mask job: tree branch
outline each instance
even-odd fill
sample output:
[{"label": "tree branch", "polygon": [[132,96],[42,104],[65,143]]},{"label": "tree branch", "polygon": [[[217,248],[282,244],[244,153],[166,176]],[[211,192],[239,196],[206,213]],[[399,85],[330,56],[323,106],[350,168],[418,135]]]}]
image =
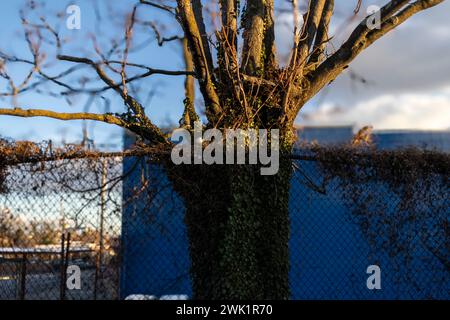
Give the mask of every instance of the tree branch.
[{"label": "tree branch", "polygon": [[250,75],[256,75],[261,69],[262,71],[263,63],[262,58],[264,49],[263,45],[265,32],[264,28],[265,8],[265,0],[255,0],[251,1],[247,0],[244,15],[242,19],[243,29],[244,27],[243,36],[244,44],[243,44],[241,68],[246,73]]},{"label": "tree branch", "polygon": [[265,24],[264,47],[264,67],[265,73],[272,71],[277,68],[276,50],[275,41],[275,31],[274,8],[274,0],[266,0],[265,13]]},{"label": "tree branch", "polygon": [[221,9],[222,27],[222,32],[226,40],[225,44],[229,50],[233,52],[236,57],[237,55],[237,32],[238,28],[237,26],[238,4],[238,0],[220,0]]},{"label": "tree branch", "polygon": [[293,62],[295,66],[300,66],[300,69],[305,64],[310,52],[311,47],[315,36],[317,32],[324,8],[326,0],[310,0],[309,4],[309,8],[307,14],[302,30],[300,37],[300,41],[297,47],[297,54],[293,56],[295,56],[297,60]]},{"label": "tree branch", "polygon": [[[386,5],[381,10],[381,14],[382,24],[380,29],[370,30],[367,25],[368,17],[361,22],[352,33],[347,41],[331,56],[308,75],[309,89],[305,92],[303,100],[307,100],[314,95],[326,85],[335,79],[348,65],[355,58],[365,49],[381,37],[405,21],[414,14],[442,3],[445,0],[418,0],[411,4],[404,6],[411,1],[399,0],[401,1],[392,1]],[[405,7],[399,12],[397,11]]]},{"label": "tree branch", "polygon": [[4,109],[0,109],[0,115],[12,116],[29,118],[30,117],[44,117],[56,119],[65,121],[72,120],[91,120],[103,122],[117,125],[122,127],[126,127],[127,123],[121,119],[114,115],[110,114],[79,113],[63,113],[40,109],[23,109],[19,108],[9,109],[2,108]]},{"label": "tree branch", "polygon": [[151,122],[151,121],[146,115],[143,106],[134,98],[130,95],[126,94],[103,70],[100,65],[87,58],[73,57],[75,56],[57,55],[58,59],[73,62],[85,64],[92,66],[96,71],[98,75],[104,82],[118,93],[119,93],[125,103],[133,114],[129,112],[127,113],[128,119],[125,120],[126,127],[149,141],[159,143],[167,143],[165,136],[159,128]]},{"label": "tree branch", "polygon": [[309,64],[315,64],[320,62],[322,54],[324,53],[327,44],[329,40],[329,35],[328,31],[331,18],[333,14],[334,4],[334,0],[326,0],[326,2],[322,14],[317,32],[312,50],[311,56],[309,60]]},{"label": "tree branch", "polygon": [[208,65],[211,76],[213,76],[213,61],[211,52],[207,33],[203,16],[203,9],[202,5],[201,0],[192,0],[192,8],[197,26],[200,34],[206,60]]},{"label": "tree branch", "polygon": [[[199,120],[199,118],[195,110],[195,103],[194,105],[195,97],[195,87],[194,78],[188,74],[185,79],[185,91],[184,110],[182,118],[180,120],[180,127],[193,128],[194,126],[194,122]],[[185,67],[187,71],[193,70],[194,66],[193,65],[192,56],[189,50],[187,39],[182,39],[183,51],[183,56],[185,63]]]},{"label": "tree branch", "polygon": [[175,8],[174,8],[170,6],[160,4],[150,1],[140,0],[140,3],[143,4],[156,8],[163,10],[173,15],[175,15]]},{"label": "tree branch", "polygon": [[210,72],[211,68],[208,63],[208,59],[205,53],[202,39],[192,7],[189,0],[177,0],[178,5],[177,10],[177,17],[184,31],[191,52],[201,91],[205,101],[206,109],[206,114],[209,120],[213,122],[218,118],[221,112],[221,108],[219,100],[213,81],[212,75]]}]

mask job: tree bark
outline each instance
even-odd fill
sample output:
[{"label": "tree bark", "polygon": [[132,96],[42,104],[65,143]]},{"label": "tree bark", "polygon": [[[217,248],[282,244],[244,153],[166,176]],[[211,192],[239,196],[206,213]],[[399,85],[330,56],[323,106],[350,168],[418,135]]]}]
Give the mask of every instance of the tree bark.
[{"label": "tree bark", "polygon": [[290,295],[289,286],[289,257],[288,244],[290,231],[288,206],[291,171],[290,158],[282,156],[280,160],[280,168],[278,174],[271,176],[261,176],[258,165],[188,165],[170,168],[169,173],[175,188],[185,201],[186,210],[185,221],[187,226],[190,245],[191,271],[193,285],[194,299],[288,299]]}]

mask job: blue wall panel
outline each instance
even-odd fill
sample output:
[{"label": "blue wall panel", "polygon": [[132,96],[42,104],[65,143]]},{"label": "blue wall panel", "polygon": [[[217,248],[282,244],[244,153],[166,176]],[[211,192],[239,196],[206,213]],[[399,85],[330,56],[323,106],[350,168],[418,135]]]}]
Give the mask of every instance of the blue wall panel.
[{"label": "blue wall panel", "polygon": [[[301,182],[304,177],[296,170],[292,182],[290,203],[291,232],[290,247],[291,260],[290,278],[292,299],[397,299],[450,298],[450,281],[448,271],[442,270],[442,266],[429,252],[418,245],[409,267],[396,265],[395,260],[385,252],[371,250],[361,230],[351,217],[351,211],[345,205],[336,180],[328,186],[326,195],[315,192]],[[150,165],[143,160],[129,158],[124,160],[124,172],[134,169],[124,182],[123,197],[128,200],[134,189],[139,189],[142,174],[151,179],[152,204],[144,200],[150,198],[145,194],[123,208],[122,244],[123,266],[121,272],[121,296],[125,297],[131,294],[147,294],[151,295],[184,294],[191,296],[191,284],[189,278],[189,260],[186,230],[183,222],[184,210],[182,200],[173,192],[169,182],[162,169],[155,165]],[[413,145],[446,151],[450,151],[450,134],[446,132],[395,132],[375,135],[375,141],[380,148],[391,148]],[[382,272],[382,290],[368,290],[366,286],[366,269],[370,263],[380,265]],[[321,175],[313,162],[300,164],[307,176],[316,177]],[[344,128],[339,142],[348,141],[350,136],[348,128]],[[320,132],[321,143],[327,135],[334,137],[339,136],[334,132]],[[388,209],[395,212],[397,200],[393,197]],[[378,196],[384,192],[381,186],[375,186]],[[421,290],[415,290],[414,286],[421,286]],[[442,280],[435,283],[436,276]]]}]

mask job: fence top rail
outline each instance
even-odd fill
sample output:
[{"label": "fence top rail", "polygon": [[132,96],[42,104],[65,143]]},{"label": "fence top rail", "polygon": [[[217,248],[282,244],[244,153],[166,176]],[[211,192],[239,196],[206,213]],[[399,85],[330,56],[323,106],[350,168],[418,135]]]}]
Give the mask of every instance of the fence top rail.
[{"label": "fence top rail", "polygon": [[[368,162],[376,166],[379,161],[372,161],[377,159],[382,160],[386,155],[393,156],[401,160],[413,157],[417,159],[426,159],[427,162],[434,161],[438,164],[447,163],[450,161],[450,153],[438,150],[431,150],[409,147],[390,150],[366,148],[353,148],[345,146],[323,147],[315,148],[305,147],[295,148],[289,156],[290,160],[307,161],[314,161],[338,163],[344,163],[355,162],[363,166],[368,165]],[[0,153],[0,164],[8,166],[15,166],[23,164],[36,164],[48,162],[70,160],[118,158],[137,157],[150,157],[155,156],[170,155],[171,150],[154,147],[137,147],[135,148],[122,151],[110,152],[83,150],[70,151],[66,153],[46,154],[41,154],[30,156],[25,155],[2,159],[2,155]]]},{"label": "fence top rail", "polygon": [[[138,157],[142,157],[156,155],[170,154],[170,152],[158,150],[156,151],[149,149],[133,149],[129,150],[113,152],[81,152],[72,154],[49,156],[26,157],[24,158],[19,157],[15,159],[6,162],[6,164],[11,166],[23,164],[33,164],[37,163],[57,161],[66,160],[89,159],[114,158]],[[313,161],[317,160],[317,156],[313,155],[299,154],[295,153],[290,156],[293,159],[298,160]]]},{"label": "fence top rail", "polygon": [[[57,254],[61,253],[61,249],[59,248],[51,248],[53,249],[45,248],[18,248],[12,247],[10,248],[0,248],[0,254]],[[83,247],[78,247],[80,248],[74,247],[76,248],[70,248],[69,253],[84,253],[93,252],[94,250],[89,248]]]},{"label": "fence top rail", "polygon": [[[71,153],[60,155],[35,156],[33,157],[20,157],[7,161],[6,160],[6,164],[11,166],[23,164],[34,164],[39,163],[66,160],[89,159],[109,158],[122,157],[145,156],[149,156],[157,153],[150,150],[145,149],[141,150],[132,150],[128,150],[115,152],[95,152],[91,151]],[[162,154],[160,150],[158,154]]]}]

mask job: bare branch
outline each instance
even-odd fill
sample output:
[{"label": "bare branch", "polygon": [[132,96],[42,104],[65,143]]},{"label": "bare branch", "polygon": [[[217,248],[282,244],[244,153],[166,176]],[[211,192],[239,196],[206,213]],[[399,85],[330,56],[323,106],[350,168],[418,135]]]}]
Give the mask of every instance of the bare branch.
[{"label": "bare branch", "polygon": [[67,121],[68,120],[93,120],[117,125],[123,127],[127,126],[126,122],[114,115],[110,114],[79,113],[64,113],[56,112],[48,110],[40,109],[29,109],[25,110],[20,108],[8,109],[2,108],[4,109],[0,109],[0,115],[4,115],[29,118],[27,117],[44,117]]},{"label": "bare branch", "polygon": [[309,5],[309,9],[307,13],[300,37],[300,41],[297,47],[296,61],[293,61],[295,66],[303,66],[306,62],[315,36],[317,32],[322,15],[326,0],[310,0]]},{"label": "bare branch", "polygon": [[170,6],[165,5],[156,3],[157,2],[150,1],[140,0],[140,3],[143,4],[151,6],[155,8],[157,8],[165,11],[173,15],[175,15],[175,8]]},{"label": "bare branch", "polygon": [[178,0],[178,18],[181,25],[182,26],[192,54],[195,70],[197,74],[201,90],[205,100],[207,117],[211,120],[217,119],[221,111],[219,99],[213,81],[212,75],[210,72],[210,67],[208,64],[208,59],[205,52],[202,39],[192,7],[189,0]]},{"label": "bare branch", "polygon": [[275,31],[274,8],[274,0],[266,0],[265,13],[265,24],[264,47],[264,54],[263,58],[264,60],[264,69],[266,73],[276,69],[277,65],[276,55],[275,36]]},{"label": "bare branch", "polygon": [[157,41],[159,46],[162,46],[165,42],[169,42],[183,39],[183,37],[177,36],[166,37],[162,36],[159,30],[158,29],[156,24],[150,21],[151,22],[145,22],[141,23],[144,25],[148,25],[152,29],[155,34],[156,38]]},{"label": "bare branch", "polygon": [[329,25],[333,14],[334,4],[334,0],[326,0],[326,1],[320,21],[320,23],[316,35],[310,59],[309,60],[309,64],[315,64],[320,62],[322,54],[324,53],[327,44],[329,40]]},{"label": "bare branch", "polygon": [[129,119],[125,119],[127,122],[127,128],[152,142],[167,143],[166,137],[158,127],[154,125],[146,115],[144,109],[140,103],[130,95],[126,94],[120,88],[103,70],[100,65],[87,58],[83,58],[63,55],[59,55],[57,59],[86,64],[92,66],[96,71],[99,77],[109,86],[121,95],[125,103],[134,114],[129,116]]},{"label": "bare branch", "polygon": [[209,44],[208,36],[206,30],[205,23],[203,17],[203,9],[202,5],[201,0],[192,0],[191,2],[193,11],[197,25],[201,38],[202,43],[206,60],[208,65],[210,74],[213,75],[213,61]]},{"label": "bare branch", "polygon": [[263,46],[264,36],[265,0],[255,0],[253,1],[247,1],[242,23],[244,28],[243,37],[244,42],[243,46],[241,67],[244,72],[250,75],[254,75],[262,69],[263,65],[262,56],[264,48]]},{"label": "bare branch", "polygon": [[365,49],[378,39],[405,21],[414,14],[439,4],[445,0],[418,0],[411,4],[407,5],[410,1],[406,0],[399,0],[397,1],[392,1],[386,5],[381,10],[382,24],[380,29],[370,30],[367,25],[368,17],[361,22],[356,28],[345,43],[331,56],[326,60],[314,71],[308,76],[309,88],[304,98],[306,100],[313,96],[321,89],[336,78],[348,65],[358,55]]},{"label": "bare branch", "polygon": [[[184,110],[182,118],[180,122],[181,127],[193,128],[195,120],[197,122],[199,118],[195,110],[195,86],[194,79],[191,75],[187,75],[185,81],[185,91]],[[183,56],[185,63],[186,70],[193,70],[194,67],[191,54],[188,47],[187,39],[183,39],[182,43],[183,47]]]},{"label": "bare branch", "polygon": [[222,33],[226,38],[226,42],[228,49],[237,55],[237,32],[238,28],[237,23],[237,17],[239,8],[238,7],[238,0],[222,0],[220,1],[222,16],[221,14],[222,22]]}]

